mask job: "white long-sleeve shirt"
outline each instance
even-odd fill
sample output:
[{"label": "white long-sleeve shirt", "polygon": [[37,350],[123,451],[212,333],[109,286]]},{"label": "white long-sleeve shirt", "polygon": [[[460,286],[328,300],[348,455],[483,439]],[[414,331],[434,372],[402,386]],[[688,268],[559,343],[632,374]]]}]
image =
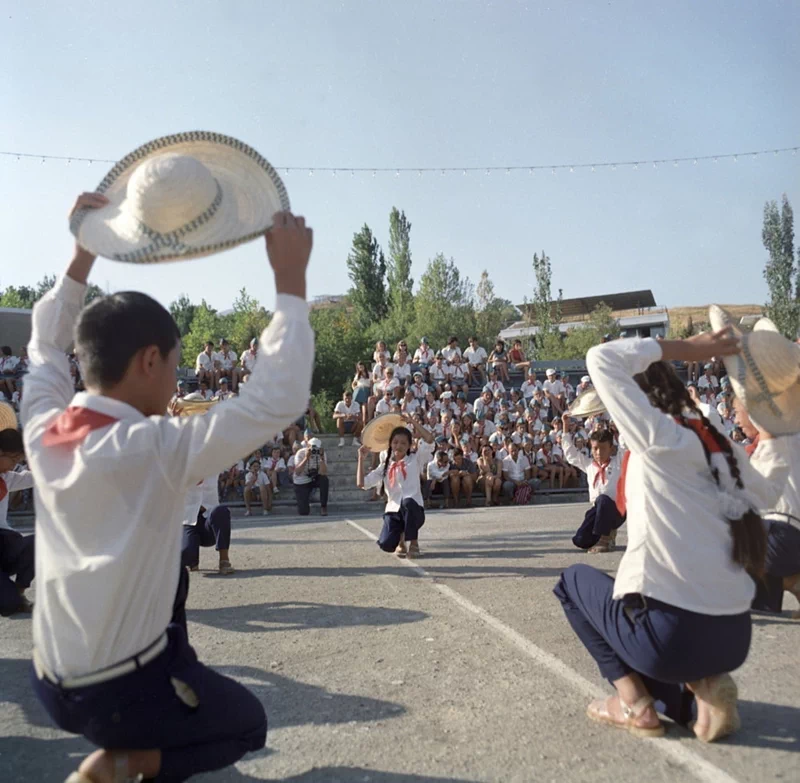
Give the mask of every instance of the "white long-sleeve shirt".
[{"label": "white long-sleeve shirt", "polygon": [[[760,510],[762,515],[769,517],[771,512],[777,512],[776,519],[782,519],[782,514],[788,514],[796,519],[800,519],[800,434],[780,438],[788,452],[789,474],[785,483],[781,484],[781,473],[777,474],[775,492],[780,494],[774,504],[763,506]],[[754,467],[769,476],[774,469],[773,450],[769,445],[770,441],[761,440],[751,458]]]},{"label": "white long-sleeve shirt", "polygon": [[[385,508],[386,513],[398,511],[403,498],[412,498],[421,506],[423,506],[420,479],[421,466],[418,451],[407,454],[402,463],[390,463],[385,482],[384,479],[383,464],[385,453],[379,466],[366,476],[364,482],[364,489],[376,488],[384,484],[386,495],[388,499]],[[393,471],[393,465],[397,466]]]},{"label": "white long-sleeve shirt", "polygon": [[[729,524],[722,514],[717,491],[698,435],[652,406],[632,376],[644,371],[649,365],[663,357],[659,342],[650,338],[626,338],[595,346],[587,353],[587,366],[595,387],[630,450],[626,481],[628,545],[615,578],[614,599],[635,592],[687,610],[712,615],[738,614],[749,610],[755,585],[742,567],[731,561],[732,543]],[[777,499],[776,488],[785,484],[788,467],[785,439],[765,441],[761,465],[751,463],[742,447],[732,444],[744,486],[755,508],[771,507]],[[720,479],[730,483],[729,473],[723,468]],[[770,479],[761,474],[769,469]]]},{"label": "white long-sleeve shirt", "polygon": [[196,526],[198,519],[198,515],[201,507],[205,508],[208,512],[219,504],[218,479],[215,475],[205,479],[201,482],[190,489],[187,494],[184,506],[183,525],[188,526]]},{"label": "white long-sleeve shirt", "polygon": [[610,458],[608,465],[601,466],[591,457],[578,451],[574,446],[573,437],[570,433],[565,433],[562,437],[562,443],[564,450],[564,457],[569,464],[574,466],[586,473],[589,487],[590,501],[593,505],[600,495],[605,495],[616,501],[617,486],[620,475],[624,450],[620,448],[615,455]]},{"label": "white long-sleeve shirt", "polygon": [[11,471],[0,474],[0,528],[11,529],[7,520],[7,516],[10,492],[33,488],[34,484],[33,474],[27,470]]},{"label": "white long-sleeve shirt", "polygon": [[[278,295],[273,320],[259,341],[259,360],[240,396],[200,416],[188,418],[148,417],[124,402],[102,396],[74,392],[66,353],[84,298],[86,287],[65,276],[33,308],[30,362],[22,408],[26,450],[35,481],[37,597],[33,625],[34,644],[46,668],[60,677],[79,676],[125,660],[158,639],[170,621],[179,573],[181,533],[187,492],[205,477],[217,474],[263,444],[269,436],[302,415],[309,396],[314,349],[306,302],[294,296]],[[44,445],[44,436],[68,406],[103,414],[113,420],[89,432],[71,448]]]}]

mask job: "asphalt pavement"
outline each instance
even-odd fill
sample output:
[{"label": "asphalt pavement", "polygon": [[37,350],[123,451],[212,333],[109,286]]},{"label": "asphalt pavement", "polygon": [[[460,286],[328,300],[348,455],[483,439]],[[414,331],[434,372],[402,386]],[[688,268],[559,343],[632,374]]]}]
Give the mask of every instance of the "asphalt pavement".
[{"label": "asphalt pavement", "polygon": [[[265,704],[270,724],[267,748],[224,771],[197,777],[198,781],[233,783],[264,780],[297,783],[404,783],[526,781],[621,781],[729,783],[751,781],[800,781],[800,621],[789,620],[790,601],[782,617],[754,616],[754,640],[747,663],[735,676],[740,686],[742,730],[727,740],[707,747],[673,724],[664,739],[644,740],[590,722],[584,715],[587,702],[609,690],[567,623],[552,589],[563,567],[585,561],[613,573],[621,553],[589,556],[573,548],[570,537],[586,506],[562,505],[432,512],[421,534],[422,558],[412,563],[381,552],[374,543],[380,524],[378,516],[351,518],[236,519],[231,554],[237,573],[227,578],[214,575],[215,553],[203,549],[200,574],[193,574],[188,604],[190,638],[202,660],[249,686]],[[87,742],[53,728],[28,686],[31,620],[17,617],[0,620],[0,781],[61,782],[91,748]]]}]

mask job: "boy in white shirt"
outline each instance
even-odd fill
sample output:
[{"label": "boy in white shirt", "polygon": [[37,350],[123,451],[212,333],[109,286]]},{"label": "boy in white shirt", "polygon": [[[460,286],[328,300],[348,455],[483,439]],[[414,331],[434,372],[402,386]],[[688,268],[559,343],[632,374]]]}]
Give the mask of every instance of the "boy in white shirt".
[{"label": "boy in white shirt", "polygon": [[445,363],[443,355],[441,353],[436,355],[435,362],[429,369],[429,376],[431,383],[438,386],[440,390],[443,390],[444,384],[448,382],[450,377],[450,371],[449,366]]},{"label": "boy in white shirt", "polygon": [[399,355],[398,359],[394,366],[394,376],[400,384],[406,387],[411,383],[411,376],[412,370],[407,353],[403,351]]},{"label": "boy in white shirt", "polygon": [[469,338],[469,347],[463,353],[463,357],[468,361],[470,381],[474,380],[476,376],[480,383],[486,383],[486,377],[485,369],[488,357],[486,350],[479,346],[477,337],[473,336]]},{"label": "boy in white shirt", "polygon": [[530,462],[522,452],[519,446],[511,440],[508,455],[503,458],[502,462],[503,484],[503,492],[506,498],[510,501],[517,488],[527,483],[533,492],[539,484],[539,480],[532,478]]},{"label": "boy in white shirt", "polygon": [[333,418],[336,423],[338,432],[340,437],[339,443],[339,447],[343,447],[345,443],[345,434],[353,434],[353,445],[359,442],[358,437],[361,431],[361,408],[359,404],[353,400],[353,394],[351,390],[346,390],[343,395],[343,399],[338,402],[334,409]]},{"label": "boy in white shirt", "polygon": [[236,367],[238,357],[235,352],[231,349],[227,340],[224,337],[220,342],[220,350],[214,357],[217,368],[216,372],[218,381],[223,377],[230,379],[232,392],[237,392],[239,377]]},{"label": "boy in white shirt", "polygon": [[253,338],[250,342],[249,348],[242,353],[240,357],[240,367],[238,371],[240,382],[243,382],[245,377],[252,373],[257,358],[258,344],[257,338]]},{"label": "boy in white shirt", "polygon": [[503,384],[499,379],[497,371],[493,368],[489,373],[489,379],[486,385],[484,386],[483,391],[489,391],[496,399],[498,394],[499,394],[501,398],[505,396],[505,388]]},{"label": "boy in white shirt", "polygon": [[427,479],[424,489],[424,497],[426,505],[430,506],[430,500],[433,493],[438,491],[442,494],[445,506],[449,508],[450,502],[450,463],[447,451],[445,449],[446,444],[442,443],[437,446],[442,450],[437,451],[434,459],[429,462],[427,466]]},{"label": "boy in white shirt", "polygon": [[15,471],[15,467],[24,459],[22,437],[16,429],[0,430],[0,616],[9,616],[18,612],[32,612],[33,604],[25,597],[25,591],[34,579],[34,535],[25,536],[10,528],[7,521],[7,514],[10,492],[33,488],[33,474],[26,470]]},{"label": "boy in white shirt", "polygon": [[[265,745],[267,723],[262,704],[247,688],[201,664],[189,644],[183,618],[189,573],[180,566],[185,495],[200,481],[221,471],[299,415],[309,395],[313,361],[313,338],[305,296],[305,272],[311,248],[311,233],[301,218],[278,212],[265,236],[278,294],[273,318],[260,343],[269,346],[241,397],[200,416],[177,418],[163,416],[173,391],[180,354],[180,334],[170,314],[152,298],[134,291],[99,297],[82,310],[87,280],[96,256],[78,245],[66,273],[33,307],[29,373],[22,412],[26,452],[36,484],[36,549],[37,597],[33,621],[34,692],[59,727],[85,736],[100,749],[81,762],[77,779],[99,783],[141,775],[146,779],[179,780],[228,765]],[[74,338],[87,391],[75,395],[65,351]],[[72,212],[104,208],[110,202],[100,194],[82,194]]]},{"label": "boy in white shirt", "polygon": [[0,349],[0,400],[4,399],[4,396],[11,398],[15,390],[15,382],[18,377],[18,372],[19,358],[14,355],[11,346],[2,346]]},{"label": "boy in white shirt", "polygon": [[252,512],[251,503],[257,496],[261,501],[263,508],[263,516],[268,515],[272,507],[272,501],[271,482],[267,473],[262,470],[262,466],[260,461],[256,460],[250,464],[245,480],[244,495],[245,506],[246,506],[245,516],[250,516]]},{"label": "boy in white shirt", "polygon": [[377,403],[375,407],[375,415],[378,416],[387,414],[392,412],[393,396],[390,391],[386,391],[381,399]]},{"label": "boy in white shirt", "polygon": [[405,393],[402,405],[402,411],[410,415],[414,414],[419,410],[421,405],[420,400],[415,397],[414,393],[410,388]]},{"label": "boy in white shirt", "polygon": [[556,414],[561,415],[566,407],[566,390],[562,381],[557,379],[557,375],[554,369],[547,369],[546,374],[547,378],[543,384],[543,388],[545,396]]},{"label": "boy in white shirt", "polygon": [[281,486],[285,486],[289,484],[289,480],[286,463],[282,456],[282,452],[280,446],[276,446],[271,449],[271,455],[263,464],[263,468],[269,477],[272,490],[274,494],[279,494]]},{"label": "boy in white shirt", "polygon": [[580,382],[576,388],[576,396],[578,396],[584,392],[592,388],[591,379],[589,375],[585,375],[581,377]]},{"label": "boy in white shirt", "polygon": [[450,367],[450,382],[452,387],[460,392],[467,394],[469,390],[468,369],[462,362],[461,354],[456,354],[453,358]]},{"label": "boy in white shirt", "polygon": [[458,344],[458,338],[455,336],[451,336],[448,341],[448,345],[443,348],[440,352],[448,364],[452,364],[453,360],[456,356],[461,357],[461,350]]},{"label": "boy in white shirt", "polygon": [[195,372],[199,384],[206,383],[208,388],[214,387],[215,378],[215,362],[214,343],[211,341],[207,341],[202,352],[198,356],[196,360]]},{"label": "boy in white shirt", "polygon": [[428,385],[424,381],[424,375],[420,372],[415,372],[413,376],[413,382],[410,387],[410,391],[413,393],[415,398],[421,402],[424,401],[429,390]]},{"label": "boy in white shirt", "polygon": [[541,382],[536,379],[534,369],[530,368],[529,373],[526,379],[522,384],[520,390],[524,399],[528,402],[533,398],[535,392],[542,389]]},{"label": "boy in white shirt", "polygon": [[213,395],[212,399],[220,401],[224,401],[237,396],[234,392],[230,390],[229,382],[226,376],[219,377],[218,386],[218,391]]},{"label": "boy in white shirt", "polygon": [[433,364],[434,358],[434,353],[428,344],[427,338],[422,337],[419,346],[415,352],[413,358],[413,364],[418,365],[420,369],[423,373],[427,373],[428,368]]},{"label": "boy in white shirt", "polygon": [[712,394],[716,394],[719,390],[719,383],[717,377],[712,374],[713,366],[710,362],[704,365],[704,373],[699,378],[697,382],[697,386],[700,390],[704,390]]}]

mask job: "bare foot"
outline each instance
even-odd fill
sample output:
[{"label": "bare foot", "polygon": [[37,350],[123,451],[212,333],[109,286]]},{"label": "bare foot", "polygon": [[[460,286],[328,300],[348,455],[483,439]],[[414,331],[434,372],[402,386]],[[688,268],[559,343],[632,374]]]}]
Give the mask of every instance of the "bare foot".
[{"label": "bare foot", "polygon": [[97,750],[85,759],[79,767],[79,772],[93,783],[113,783],[122,777],[129,777],[141,774],[148,778],[156,777],[160,769],[161,759],[161,750],[154,749],[143,751],[115,751]]},{"label": "bare foot", "polygon": [[723,674],[686,684],[695,695],[697,710],[697,719],[692,728],[696,736],[703,742],[712,742],[736,731],[741,726],[737,706],[738,690],[735,682],[729,674]]}]

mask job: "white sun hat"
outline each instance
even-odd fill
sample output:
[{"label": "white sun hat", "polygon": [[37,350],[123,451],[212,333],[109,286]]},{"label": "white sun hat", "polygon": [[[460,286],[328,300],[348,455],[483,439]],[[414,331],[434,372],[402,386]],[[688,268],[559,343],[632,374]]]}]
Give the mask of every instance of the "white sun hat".
[{"label": "white sun hat", "polygon": [[117,163],[95,189],[109,199],[109,205],[98,209],[80,209],[71,217],[70,228],[79,244],[94,254],[129,263],[151,263],[200,257],[222,251],[262,236],[272,224],[275,212],[290,209],[289,199],[282,181],[271,165],[255,150],[234,138],[211,132],[195,131],[158,138],[138,148]]},{"label": "white sun hat", "polygon": [[786,435],[800,432],[800,346],[783,337],[769,319],[761,319],[750,333],[742,333],[735,327],[729,314],[717,306],[711,306],[709,314],[712,328],[715,332],[730,325],[740,337],[742,350],[739,354],[723,358],[735,394],[745,407],[754,423],[763,430],[773,435]]},{"label": "white sun hat", "polygon": [[18,430],[18,425],[16,413],[11,405],[4,402],[0,402],[0,430],[11,429]]},{"label": "white sun hat", "polygon": [[606,412],[606,408],[596,390],[591,389],[585,391],[575,399],[568,409],[570,416],[577,418],[585,418]]}]

